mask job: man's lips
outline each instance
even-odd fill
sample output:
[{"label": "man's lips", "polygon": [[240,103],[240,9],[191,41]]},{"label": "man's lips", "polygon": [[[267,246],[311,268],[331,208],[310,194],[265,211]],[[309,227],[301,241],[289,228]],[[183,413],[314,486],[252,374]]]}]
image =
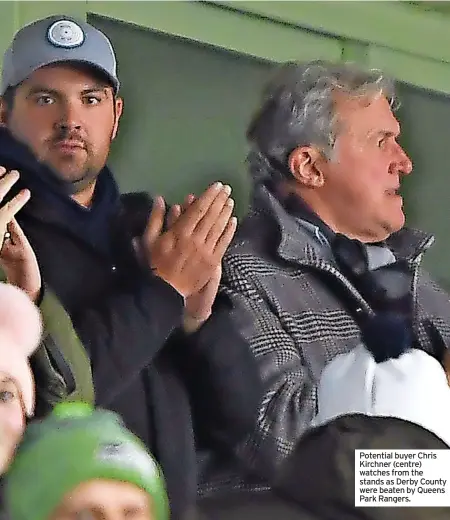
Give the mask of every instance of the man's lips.
[{"label": "man's lips", "polygon": [[81,149],[85,149],[85,145],[82,141],[72,140],[62,140],[54,143],[54,147],[59,149],[70,150]]},{"label": "man's lips", "polygon": [[401,196],[399,192],[400,188],[401,187],[396,187],[398,188],[394,188],[387,190],[386,191],[387,194],[393,196]]}]

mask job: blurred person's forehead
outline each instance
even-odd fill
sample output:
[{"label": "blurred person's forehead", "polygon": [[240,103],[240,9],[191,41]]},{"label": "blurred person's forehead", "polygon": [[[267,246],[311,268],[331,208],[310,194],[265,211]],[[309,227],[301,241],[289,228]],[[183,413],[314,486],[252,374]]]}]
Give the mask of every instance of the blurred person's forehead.
[{"label": "blurred person's forehead", "polygon": [[138,519],[150,519],[154,518],[152,511],[152,502],[148,493],[135,485],[127,482],[103,479],[93,479],[82,483],[65,495],[51,520],[63,520],[68,516],[75,515],[79,518],[90,518],[115,519],[132,517]]}]

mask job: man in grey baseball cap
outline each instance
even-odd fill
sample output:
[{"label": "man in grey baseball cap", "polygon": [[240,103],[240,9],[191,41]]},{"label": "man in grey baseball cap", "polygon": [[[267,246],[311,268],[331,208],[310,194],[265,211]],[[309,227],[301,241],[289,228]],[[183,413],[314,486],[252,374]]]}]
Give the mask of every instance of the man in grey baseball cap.
[{"label": "man in grey baseball cap", "polygon": [[[51,16],[32,23],[19,30],[4,55],[1,86],[1,119],[8,133],[28,149],[48,171],[46,175],[32,176],[31,182],[59,184],[60,188],[84,201],[89,201],[93,194],[97,179],[106,162],[111,144],[117,133],[123,103],[118,94],[119,86],[115,53],[109,40],[102,32],[86,22],[63,16]],[[22,176],[26,174],[23,167]]]},{"label": "man in grey baseball cap", "polygon": [[119,88],[116,59],[111,43],[105,35],[90,24],[67,17],[54,16],[36,21],[19,30],[4,56],[0,96],[3,95],[8,88],[16,86],[38,69],[53,64],[68,62],[76,62],[86,64],[104,74],[110,81],[116,93]]},{"label": "man in grey baseball cap", "polygon": [[189,196],[185,204],[172,206],[167,212],[163,197],[153,199],[145,193],[121,195],[107,163],[111,145],[117,134],[122,107],[114,53],[108,38],[89,24],[62,16],[37,21],[19,31],[5,55],[1,89],[0,164],[9,174],[0,169],[0,202],[16,196],[30,198],[5,230],[0,228],[0,265],[10,282],[21,286],[41,307],[56,306],[55,315],[68,325],[60,329],[70,340],[78,335],[86,347],[72,348],[72,343],[39,357],[34,366],[37,383],[37,416],[46,412],[39,405],[44,396],[51,396],[51,404],[67,397],[91,397],[94,387],[96,405],[119,412],[128,428],[144,441],[162,467],[168,488],[172,520],[185,520],[196,502],[195,436],[193,431],[190,403],[198,410],[195,420],[208,446],[219,445],[228,452],[252,430],[260,394],[260,380],[255,360],[238,331],[229,325],[229,303],[226,294],[217,294],[221,276],[221,260],[236,230],[230,187],[217,182],[197,197]]}]

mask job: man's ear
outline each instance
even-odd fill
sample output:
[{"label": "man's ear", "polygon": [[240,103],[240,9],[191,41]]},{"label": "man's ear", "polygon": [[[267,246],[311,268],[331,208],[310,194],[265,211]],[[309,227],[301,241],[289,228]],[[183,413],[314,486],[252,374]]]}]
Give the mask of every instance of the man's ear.
[{"label": "man's ear", "polygon": [[297,148],[291,152],[288,161],[288,165],[291,172],[295,179],[301,184],[306,187],[315,188],[322,187],[325,181],[321,166],[324,158],[320,150],[313,146],[303,146]]},{"label": "man's ear", "polygon": [[122,114],[123,110],[123,100],[121,97],[117,97],[114,101],[115,107],[114,105],[114,110],[115,118],[114,125],[112,133],[112,141],[116,137],[119,125],[120,118]]}]

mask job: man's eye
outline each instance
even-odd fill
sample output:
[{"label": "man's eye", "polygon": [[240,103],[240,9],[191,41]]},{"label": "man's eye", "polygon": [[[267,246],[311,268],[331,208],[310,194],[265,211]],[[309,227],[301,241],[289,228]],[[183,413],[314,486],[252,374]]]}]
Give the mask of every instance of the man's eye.
[{"label": "man's eye", "polygon": [[37,104],[40,105],[45,105],[52,104],[54,101],[52,97],[44,95],[45,96],[39,96],[37,99]]},{"label": "man's eye", "polygon": [[86,98],[85,99],[86,104],[91,105],[95,105],[100,103],[101,101],[101,99],[97,97],[91,96],[90,96]]},{"label": "man's eye", "polygon": [[0,392],[0,402],[6,403],[11,401],[15,398],[15,394],[13,392],[5,390],[1,391]]}]

